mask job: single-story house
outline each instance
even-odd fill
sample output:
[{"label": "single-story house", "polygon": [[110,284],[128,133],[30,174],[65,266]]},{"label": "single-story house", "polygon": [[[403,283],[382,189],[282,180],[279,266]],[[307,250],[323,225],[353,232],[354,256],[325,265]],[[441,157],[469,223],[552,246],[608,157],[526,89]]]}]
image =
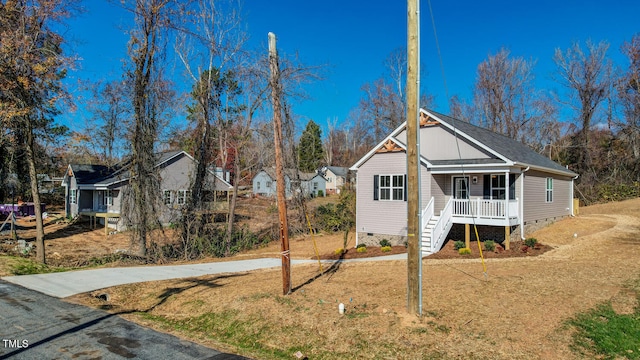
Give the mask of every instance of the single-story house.
[{"label": "single-story house", "polygon": [[347,167],[325,166],[320,169],[320,172],[326,180],[326,192],[329,196],[329,194],[340,194],[341,189],[346,183],[349,169]]},{"label": "single-story house", "polygon": [[[423,255],[440,251],[445,240],[457,233],[468,241],[470,225],[477,225],[485,239],[504,241],[507,247],[511,238],[524,238],[528,231],[559,218],[573,215],[573,181],[579,175],[539,154],[524,144],[486,129],[432,111],[420,109],[420,187],[422,214],[421,236]],[[405,242],[407,233],[406,123],[400,126],[350,168],[357,173],[356,243],[377,244],[383,238],[398,244]]]},{"label": "single-story house", "polygon": [[[322,196],[326,195],[326,180],[320,173],[308,173],[298,172],[294,169],[285,169],[285,190],[287,198],[291,198],[292,194],[301,192],[307,196],[317,196],[321,192]],[[255,175],[252,180],[252,184],[253,194],[270,197],[276,197],[276,172],[274,167],[269,168],[264,168]]]},{"label": "single-story house", "polygon": [[[65,208],[67,217],[75,217],[81,215],[107,219],[108,225],[119,230],[123,228],[123,223],[120,218],[122,209],[123,198],[128,192],[130,174],[127,167],[127,163],[123,162],[112,167],[100,165],[73,164],[69,165],[63,179],[62,185],[65,189]],[[180,215],[180,209],[186,202],[189,195],[191,181],[197,163],[195,159],[184,151],[171,151],[158,154],[156,165],[159,172],[162,193],[158,195],[160,213],[159,217],[162,224],[166,225],[177,219]],[[217,193],[232,191],[232,186],[228,182],[214,175],[213,171],[209,171],[205,193],[206,200],[216,204]],[[222,197],[222,201],[226,201],[226,197]]]}]

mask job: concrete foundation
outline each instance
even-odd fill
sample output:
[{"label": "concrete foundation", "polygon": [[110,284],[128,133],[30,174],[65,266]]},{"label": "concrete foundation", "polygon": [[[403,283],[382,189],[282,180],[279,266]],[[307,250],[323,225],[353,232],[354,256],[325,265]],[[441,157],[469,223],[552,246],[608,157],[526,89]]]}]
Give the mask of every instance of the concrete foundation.
[{"label": "concrete foundation", "polygon": [[393,235],[379,234],[375,234],[359,232],[358,235],[358,245],[363,243],[368,246],[380,246],[380,241],[384,239],[388,240],[393,246],[405,245],[407,240],[406,236]]}]

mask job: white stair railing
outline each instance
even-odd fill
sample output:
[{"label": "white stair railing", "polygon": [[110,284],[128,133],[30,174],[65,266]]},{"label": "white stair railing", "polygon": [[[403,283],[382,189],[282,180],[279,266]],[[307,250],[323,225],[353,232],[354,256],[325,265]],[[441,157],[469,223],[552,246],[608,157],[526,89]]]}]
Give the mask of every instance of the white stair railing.
[{"label": "white stair railing", "polygon": [[432,230],[431,242],[430,243],[431,247],[430,251],[433,253],[439,250],[442,246],[446,237],[447,233],[450,228],[452,214],[453,204],[451,198],[447,203],[444,208],[441,212],[440,217],[437,221]]},{"label": "white stair railing", "polygon": [[421,227],[422,231],[424,231],[428,223],[433,216],[434,214],[434,198],[432,197],[427,205],[423,210],[421,214]]}]

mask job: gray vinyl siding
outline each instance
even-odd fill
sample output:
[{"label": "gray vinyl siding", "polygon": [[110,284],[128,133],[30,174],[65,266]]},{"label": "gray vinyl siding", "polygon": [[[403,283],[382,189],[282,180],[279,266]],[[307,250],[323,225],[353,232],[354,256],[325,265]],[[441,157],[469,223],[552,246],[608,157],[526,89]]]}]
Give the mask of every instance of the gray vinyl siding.
[{"label": "gray vinyl siding", "polygon": [[[445,160],[458,159],[459,157],[455,136],[452,132],[441,125],[422,127],[420,132],[421,142],[420,151],[422,156],[430,160]],[[487,152],[458,135],[458,145],[460,149],[460,158],[465,159],[480,159],[493,158]],[[406,129],[395,137],[400,141],[406,144]]]},{"label": "gray vinyl siding", "polygon": [[[253,194],[259,195],[271,196],[275,196],[276,182],[272,179],[270,177],[265,171],[260,171],[253,179],[252,183],[253,189]],[[269,188],[266,186],[268,182],[271,182],[271,187]],[[259,190],[258,187],[258,183],[260,183]]]},{"label": "gray vinyl siding", "polygon": [[189,189],[191,177],[194,169],[194,164],[192,160],[186,156],[180,156],[179,158],[173,159],[160,168],[161,189],[179,190],[180,189]]},{"label": "gray vinyl siding", "polygon": [[[161,181],[160,188],[160,192],[156,198],[151,201],[158,201],[159,207],[162,211],[160,213],[160,221],[163,225],[167,225],[178,220],[181,215],[182,205],[177,205],[178,190],[186,190],[190,189],[192,175],[194,170],[194,161],[186,156],[180,156],[169,161],[162,166],[160,170],[160,177]],[[164,190],[169,190],[172,194],[172,203],[166,206],[162,200]]]},{"label": "gray vinyl siding", "polygon": [[[570,207],[570,194],[571,178],[554,175],[537,171],[529,171],[524,173],[524,222],[528,222],[545,219],[570,215]],[[546,202],[546,180],[547,176],[553,178],[553,202],[549,203]]]},{"label": "gray vinyl siding", "polygon": [[[379,234],[406,236],[407,220],[407,201],[391,201],[373,200],[374,175],[406,175],[406,155],[403,151],[396,153],[382,153],[374,155],[358,169],[357,176],[358,181],[356,222],[357,232]],[[422,207],[426,206],[430,198],[431,182],[431,176],[424,166],[421,166],[421,191]]]},{"label": "gray vinyl siding", "polygon": [[121,212],[122,201],[123,193],[124,193],[123,188],[119,188],[117,189],[113,189],[111,190],[113,199],[113,205],[108,208],[108,212],[122,213]]},{"label": "gray vinyl siding", "polygon": [[[303,191],[306,191],[306,194],[316,196],[318,195],[318,191],[322,191],[323,196],[326,196],[327,192],[327,182],[321,175],[317,175],[307,181],[303,181],[301,184],[303,187]],[[314,183],[317,183],[317,188],[314,192]]]},{"label": "gray vinyl siding", "polygon": [[434,198],[434,208],[437,214],[443,209],[446,204],[447,199],[445,195],[450,194],[450,189],[448,189],[450,183],[448,175],[440,174],[434,174],[432,180],[430,190],[431,188],[431,194]]}]

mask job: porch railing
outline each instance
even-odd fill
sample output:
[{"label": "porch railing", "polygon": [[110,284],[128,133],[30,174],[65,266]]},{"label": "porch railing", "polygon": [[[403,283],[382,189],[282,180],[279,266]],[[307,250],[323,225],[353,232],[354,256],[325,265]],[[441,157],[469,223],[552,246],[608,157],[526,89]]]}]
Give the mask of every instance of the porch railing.
[{"label": "porch railing", "polygon": [[518,216],[518,200],[493,200],[476,198],[478,199],[452,199],[453,209],[453,216],[462,217],[470,217],[494,219],[504,219],[508,216],[510,219]]}]

